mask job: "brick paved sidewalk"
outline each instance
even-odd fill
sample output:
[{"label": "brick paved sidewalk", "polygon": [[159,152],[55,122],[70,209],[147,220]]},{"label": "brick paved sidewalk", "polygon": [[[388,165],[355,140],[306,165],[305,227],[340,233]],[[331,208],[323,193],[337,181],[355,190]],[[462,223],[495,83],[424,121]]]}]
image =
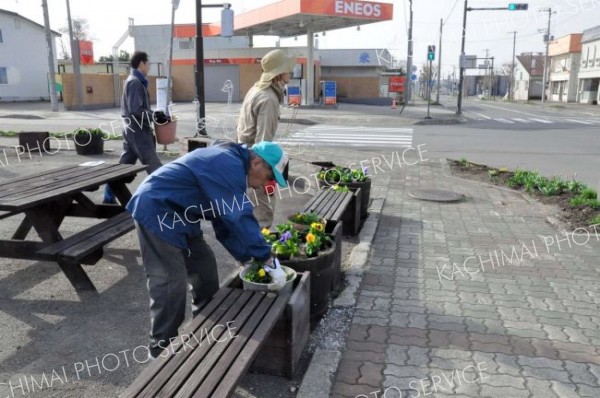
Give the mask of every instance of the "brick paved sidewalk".
[{"label": "brick paved sidewalk", "polygon": [[[331,397],[541,397],[600,397],[600,297],[599,284],[600,244],[593,231],[568,238],[545,220],[550,210],[510,191],[443,175],[450,174],[446,162],[431,160],[423,165],[405,168],[393,174],[373,248],[369,269],[365,270],[345,351],[340,362]],[[455,204],[444,204],[414,200],[408,196],[409,190],[425,186],[453,190],[467,195],[467,201]]]}]

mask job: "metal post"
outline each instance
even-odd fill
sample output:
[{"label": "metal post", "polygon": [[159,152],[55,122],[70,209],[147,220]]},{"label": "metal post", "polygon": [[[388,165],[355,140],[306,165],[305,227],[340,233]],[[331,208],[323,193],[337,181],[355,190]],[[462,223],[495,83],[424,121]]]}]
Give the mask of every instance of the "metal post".
[{"label": "metal post", "polygon": [[517,31],[513,31],[513,43],[512,64],[511,75],[510,84],[509,99],[511,102],[514,101],[515,70],[515,57],[516,41],[516,37]]},{"label": "metal post", "polygon": [[552,9],[548,8],[542,11],[548,11],[548,23],[546,41],[546,46],[544,62],[543,69],[543,74],[542,93],[541,102],[544,103],[546,95],[546,85],[548,80],[547,75],[547,71],[549,68],[548,62],[548,58],[550,38],[551,21]]},{"label": "metal post", "polygon": [[431,119],[430,114],[431,93],[433,75],[432,72],[432,62],[433,61],[429,60],[429,77],[427,83],[428,88],[427,93],[427,103],[428,101],[427,108],[427,114],[426,119]]},{"label": "metal post", "polygon": [[404,99],[404,104],[406,104],[410,101],[412,88],[412,68],[413,48],[412,31],[413,23],[413,19],[412,0],[409,0],[409,22],[408,37],[408,41],[407,68],[406,72],[407,78],[407,84],[405,88]]},{"label": "metal post", "polygon": [[178,5],[178,1],[173,1],[172,4],[171,32],[170,42],[168,67],[167,82],[167,90],[166,105],[165,114],[170,116],[170,111],[169,106],[171,98],[171,90],[172,70],[173,48],[173,43],[175,31],[174,26],[175,16],[175,12]]},{"label": "metal post", "polygon": [[196,53],[196,66],[195,81],[196,85],[197,117],[196,136],[200,135],[204,136],[208,135],[206,131],[205,122],[206,113],[205,112],[205,95],[204,88],[205,84],[204,79],[204,63],[202,21],[202,0],[196,0],[196,39],[195,43]]},{"label": "metal post", "polygon": [[442,63],[442,46],[443,24],[443,19],[440,19],[440,29],[439,48],[438,57],[439,55],[438,62],[438,73],[437,86],[436,103],[439,104],[440,98],[441,73]]},{"label": "metal post", "polygon": [[54,63],[53,40],[52,34],[50,28],[49,16],[48,9],[47,0],[42,0],[42,5],[44,17],[44,23],[45,33],[48,49],[48,60],[49,82],[49,86],[51,105],[51,112],[58,112],[58,102],[56,92],[56,87],[55,72]]},{"label": "metal post", "polygon": [[72,23],[70,9],[70,4],[69,0],[66,0],[68,21],[70,39],[71,49],[71,54],[73,70],[75,77],[75,85],[76,89],[77,101],[76,109],[81,109],[83,104],[83,97],[81,75],[80,67],[79,44],[79,40],[76,40],[73,35]]},{"label": "metal post", "polygon": [[307,54],[306,77],[306,92],[303,96],[303,101],[305,105],[310,106],[314,104],[314,86],[315,82],[314,65],[314,27],[309,23],[306,28],[307,28]]},{"label": "metal post", "polygon": [[[457,103],[457,108],[456,115],[462,115],[462,100],[463,90],[464,76],[465,70],[461,61],[459,76],[458,98]],[[465,0],[464,4],[463,27],[462,33],[461,54],[464,58],[465,55],[465,46],[466,30],[467,18],[468,0]]]},{"label": "metal post", "polygon": [[494,58],[492,55],[491,60],[492,60],[490,74],[490,99],[491,97],[494,101],[495,100],[495,96],[493,95],[495,86],[494,69]]}]

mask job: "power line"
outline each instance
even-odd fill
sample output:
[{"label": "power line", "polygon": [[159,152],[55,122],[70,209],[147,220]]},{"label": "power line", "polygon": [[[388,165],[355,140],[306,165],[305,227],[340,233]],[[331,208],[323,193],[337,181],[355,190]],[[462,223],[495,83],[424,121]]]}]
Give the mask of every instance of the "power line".
[{"label": "power line", "polygon": [[445,18],[442,26],[444,26],[447,22],[452,14],[455,8],[458,3],[459,0],[456,0],[449,13],[446,18]]}]

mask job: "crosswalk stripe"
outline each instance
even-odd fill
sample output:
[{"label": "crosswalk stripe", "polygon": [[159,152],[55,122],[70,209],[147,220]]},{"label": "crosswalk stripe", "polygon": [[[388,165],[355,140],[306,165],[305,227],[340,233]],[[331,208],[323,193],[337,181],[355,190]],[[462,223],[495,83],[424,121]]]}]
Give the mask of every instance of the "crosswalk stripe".
[{"label": "crosswalk stripe", "polygon": [[512,118],[512,120],[523,123],[528,124],[530,123],[530,121],[525,119],[519,118]]},{"label": "crosswalk stripe", "polygon": [[586,121],[585,121],[573,119],[566,119],[564,120],[569,121],[581,124],[590,125],[594,123]]},{"label": "crosswalk stripe", "polygon": [[542,119],[534,118],[529,118],[529,120],[537,121],[538,122],[548,124],[553,124],[553,122],[551,121],[546,120]]},{"label": "crosswalk stripe", "polygon": [[507,124],[514,124],[514,122],[513,121],[501,118],[497,118],[493,119],[493,120],[501,122]]},{"label": "crosswalk stripe", "polygon": [[372,146],[386,147],[393,146],[411,147],[413,139],[413,129],[407,128],[385,128],[381,127],[375,128],[359,126],[319,125],[305,128],[301,130],[292,132],[289,136],[281,137],[279,142],[283,144],[315,144],[329,146],[373,147]]}]

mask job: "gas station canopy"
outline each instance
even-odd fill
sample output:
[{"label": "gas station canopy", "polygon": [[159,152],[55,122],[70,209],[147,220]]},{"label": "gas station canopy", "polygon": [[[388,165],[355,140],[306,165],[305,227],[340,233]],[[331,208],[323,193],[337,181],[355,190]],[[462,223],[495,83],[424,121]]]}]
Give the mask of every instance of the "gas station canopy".
[{"label": "gas station canopy", "polygon": [[389,20],[393,19],[393,5],[389,3],[351,0],[283,0],[278,2],[240,14],[235,16],[235,35],[242,35],[249,36],[260,35],[286,37],[305,35],[309,30],[313,32],[327,31]]}]

